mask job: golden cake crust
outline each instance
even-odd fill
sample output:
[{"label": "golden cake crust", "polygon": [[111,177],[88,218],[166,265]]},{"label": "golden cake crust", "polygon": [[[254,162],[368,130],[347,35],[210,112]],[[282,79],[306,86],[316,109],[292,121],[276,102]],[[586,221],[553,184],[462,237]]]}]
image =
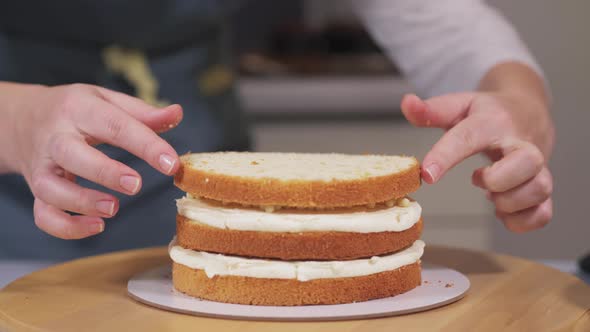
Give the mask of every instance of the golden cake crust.
[{"label": "golden cake crust", "polygon": [[270,279],[235,276],[216,276],[210,279],[203,270],[193,269],[177,263],[173,263],[173,284],[176,289],[188,295],[198,298],[220,302],[256,305],[289,306],[302,305],[335,304],[357,302],[394,296],[408,291],[420,285],[421,281],[421,274],[420,261],[395,270],[357,277],[318,279],[303,282],[293,279]]},{"label": "golden cake crust", "polygon": [[417,190],[421,184],[419,163],[401,172],[389,175],[355,180],[311,181],[292,180],[260,179],[226,175],[208,172],[193,168],[186,161],[182,161],[181,166],[175,177],[174,183],[180,189],[195,196],[226,202],[260,206],[278,206],[318,208],[345,207],[377,204],[402,197]]},{"label": "golden cake crust", "polygon": [[219,253],[238,256],[268,258],[287,260],[344,260],[368,257],[387,254],[401,250],[409,246],[421,236],[423,224],[421,219],[410,228],[401,232],[385,232],[363,233],[341,232],[302,232],[298,233],[280,232],[262,232],[221,229],[192,221],[181,215],[177,215],[177,239],[178,245],[184,248],[195,250]]}]

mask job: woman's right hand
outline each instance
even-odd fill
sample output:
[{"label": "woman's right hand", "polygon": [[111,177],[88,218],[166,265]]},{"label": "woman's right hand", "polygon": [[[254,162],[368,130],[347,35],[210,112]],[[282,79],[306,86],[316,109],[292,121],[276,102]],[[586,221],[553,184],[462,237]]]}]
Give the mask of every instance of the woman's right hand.
[{"label": "woman's right hand", "polygon": [[[134,195],[140,190],[142,181],[138,172],[124,164],[108,157],[92,146],[102,143],[110,144],[126,150],[140,158],[164,174],[171,175],[177,171],[179,164],[178,156],[174,149],[155,133],[166,131],[176,126],[182,120],[182,109],[178,104],[163,108],[153,107],[136,98],[96,86],[79,84],[52,87],[23,85],[18,100],[14,105],[14,166],[25,178],[35,198],[34,215],[36,225],[45,232],[62,239],[80,239],[104,231],[104,218],[112,217],[117,213],[119,205],[117,198],[110,194],[82,187],[74,181],[79,176],[113,190],[129,195]],[[73,212],[80,215],[72,215],[66,212]]]}]

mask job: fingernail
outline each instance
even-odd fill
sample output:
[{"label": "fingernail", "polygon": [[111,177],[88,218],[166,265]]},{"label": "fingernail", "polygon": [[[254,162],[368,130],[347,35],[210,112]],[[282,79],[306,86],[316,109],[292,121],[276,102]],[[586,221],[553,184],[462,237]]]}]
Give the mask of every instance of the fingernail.
[{"label": "fingernail", "polygon": [[103,214],[110,216],[114,214],[115,203],[113,201],[109,200],[102,200],[97,202],[96,203],[96,209]]},{"label": "fingernail", "polygon": [[165,154],[161,154],[159,159],[159,163],[162,171],[163,171],[167,174],[169,174],[172,170],[176,162],[174,158],[169,155]]},{"label": "fingernail", "polygon": [[428,176],[427,182],[433,183],[437,180],[440,173],[440,167],[436,164],[432,164],[424,168],[424,171]]},{"label": "fingernail", "polygon": [[91,233],[94,234],[102,233],[104,230],[104,223],[100,222],[102,223],[98,223],[90,224],[88,228]]},{"label": "fingernail", "polygon": [[134,194],[138,192],[140,184],[140,179],[135,176],[125,175],[120,178],[120,184],[123,189],[130,193]]}]

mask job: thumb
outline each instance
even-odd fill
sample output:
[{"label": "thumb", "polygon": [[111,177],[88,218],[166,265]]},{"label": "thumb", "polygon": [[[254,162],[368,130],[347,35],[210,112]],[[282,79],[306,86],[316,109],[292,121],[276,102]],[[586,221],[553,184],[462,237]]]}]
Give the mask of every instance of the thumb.
[{"label": "thumb", "polygon": [[108,102],[117,106],[133,117],[141,122],[156,132],[160,133],[165,132],[177,126],[181,121],[183,117],[183,111],[181,106],[177,104],[172,105],[162,108],[155,107],[146,103],[141,99],[122,93],[99,87],[98,91],[101,97]]},{"label": "thumb", "polygon": [[465,118],[469,110],[472,101],[475,95],[474,93],[455,93],[435,97],[425,100],[420,99],[419,97],[413,94],[406,94],[402,100],[401,105],[402,112],[409,122],[418,127],[430,127],[441,128],[447,130],[455,125],[464,118]]}]

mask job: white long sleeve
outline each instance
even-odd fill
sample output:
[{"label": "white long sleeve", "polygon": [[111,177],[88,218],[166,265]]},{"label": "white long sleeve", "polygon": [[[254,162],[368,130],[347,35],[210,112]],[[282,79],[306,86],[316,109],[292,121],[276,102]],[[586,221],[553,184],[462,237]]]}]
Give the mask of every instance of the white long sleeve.
[{"label": "white long sleeve", "polygon": [[513,28],[500,13],[480,0],[351,0],[352,4],[363,20],[375,40],[396,63],[410,82],[417,88],[419,93],[426,97],[453,92],[474,90],[486,72],[499,63],[509,61],[517,61],[528,65],[543,76],[542,71]]}]

